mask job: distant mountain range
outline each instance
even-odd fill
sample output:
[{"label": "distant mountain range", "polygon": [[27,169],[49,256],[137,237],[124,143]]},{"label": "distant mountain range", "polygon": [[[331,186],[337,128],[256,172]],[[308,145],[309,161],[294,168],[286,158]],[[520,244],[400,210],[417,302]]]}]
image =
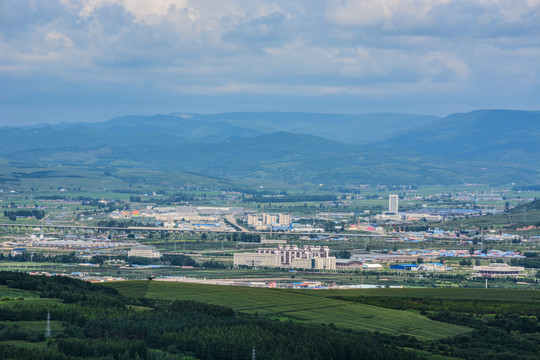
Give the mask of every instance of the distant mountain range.
[{"label": "distant mountain range", "polygon": [[498,183],[540,183],[540,111],[480,110],[463,114],[454,114],[444,117],[387,113],[354,115],[344,114],[284,113],[230,113],[210,115],[177,113],[166,115],[120,117],[98,123],[72,123],[0,128],[0,156],[11,160],[55,164],[137,167],[175,171],[189,171],[211,175],[235,178],[267,178],[296,183],[306,182],[342,184],[449,184],[467,182]]}]

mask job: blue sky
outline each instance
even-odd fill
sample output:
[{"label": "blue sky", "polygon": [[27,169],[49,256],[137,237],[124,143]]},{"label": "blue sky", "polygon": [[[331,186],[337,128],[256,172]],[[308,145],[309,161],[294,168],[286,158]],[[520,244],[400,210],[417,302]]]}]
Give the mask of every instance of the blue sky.
[{"label": "blue sky", "polygon": [[0,0],[0,125],[23,125],[44,122],[103,121],[119,115],[182,112],[214,113],[233,111],[299,111],[344,113],[399,112],[441,115],[484,108],[540,109],[540,0],[356,0],[311,0],[297,1],[215,0]]}]

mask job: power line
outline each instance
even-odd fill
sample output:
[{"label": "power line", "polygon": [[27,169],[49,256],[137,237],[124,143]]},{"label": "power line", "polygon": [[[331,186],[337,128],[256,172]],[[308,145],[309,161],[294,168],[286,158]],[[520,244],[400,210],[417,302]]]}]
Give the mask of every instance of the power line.
[{"label": "power line", "polygon": [[48,311],[47,319],[47,323],[46,327],[45,336],[46,338],[50,338],[51,337],[51,333],[50,316],[50,311]]}]

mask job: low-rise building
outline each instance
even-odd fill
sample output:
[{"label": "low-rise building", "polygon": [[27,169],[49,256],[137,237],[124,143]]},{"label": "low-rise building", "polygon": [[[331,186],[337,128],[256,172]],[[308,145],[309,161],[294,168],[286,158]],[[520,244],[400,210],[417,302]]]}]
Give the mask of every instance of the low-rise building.
[{"label": "low-rise building", "polygon": [[419,265],[413,264],[395,264],[397,265],[392,265],[391,264],[390,269],[395,270],[415,271],[416,271],[419,269]]},{"label": "low-rise building", "polygon": [[439,263],[425,263],[427,264],[422,264],[419,268],[419,270],[426,271],[434,272],[438,272],[447,271],[448,269],[445,264]]},{"label": "low-rise building", "polygon": [[257,253],[234,253],[234,265],[237,266],[263,267],[280,267],[279,257],[275,254]]},{"label": "low-rise building", "polygon": [[336,259],[336,270],[341,270],[362,269],[363,265],[362,261],[357,260],[353,259]]},{"label": "low-rise building", "polygon": [[131,248],[128,252],[128,257],[136,257],[155,258],[160,258],[162,254],[158,251],[157,251],[155,247],[151,246],[138,246]]},{"label": "low-rise building", "polygon": [[485,277],[498,277],[511,276],[516,277],[524,275],[525,268],[518,266],[510,266],[504,263],[492,263],[487,266],[474,266],[472,275],[480,276]]},{"label": "low-rise building", "polygon": [[380,264],[374,263],[363,263],[362,268],[364,270],[382,270],[383,268],[384,267]]}]

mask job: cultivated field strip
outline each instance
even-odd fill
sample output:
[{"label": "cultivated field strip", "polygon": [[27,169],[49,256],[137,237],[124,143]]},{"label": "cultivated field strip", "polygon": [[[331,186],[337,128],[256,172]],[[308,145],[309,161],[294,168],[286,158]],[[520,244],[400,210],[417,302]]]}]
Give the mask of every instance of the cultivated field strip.
[{"label": "cultivated field strip", "polygon": [[265,315],[282,319],[287,319],[318,323],[333,324],[340,327],[358,330],[378,331],[397,335],[404,334],[414,336],[422,340],[435,340],[468,332],[469,328],[434,321],[413,312],[393,310],[365,304],[355,303],[318,296],[314,296],[302,293],[277,289],[267,289],[182,283],[174,283],[151,281],[138,281],[136,282],[119,282],[110,284],[126,296],[156,298],[170,300],[195,300],[230,307],[237,311]]}]

